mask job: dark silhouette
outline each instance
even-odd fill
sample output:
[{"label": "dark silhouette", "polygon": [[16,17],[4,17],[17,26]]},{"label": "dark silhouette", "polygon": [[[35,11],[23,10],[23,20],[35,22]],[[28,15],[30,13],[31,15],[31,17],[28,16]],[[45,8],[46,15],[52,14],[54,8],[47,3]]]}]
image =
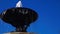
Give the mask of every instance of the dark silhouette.
[{"label": "dark silhouette", "polygon": [[5,22],[10,24],[17,28],[16,31],[26,32],[27,27],[36,20],[38,16],[36,12],[35,11],[28,8],[24,8],[20,7],[21,8],[13,8],[9,9],[2,13],[2,20],[5,21]]}]

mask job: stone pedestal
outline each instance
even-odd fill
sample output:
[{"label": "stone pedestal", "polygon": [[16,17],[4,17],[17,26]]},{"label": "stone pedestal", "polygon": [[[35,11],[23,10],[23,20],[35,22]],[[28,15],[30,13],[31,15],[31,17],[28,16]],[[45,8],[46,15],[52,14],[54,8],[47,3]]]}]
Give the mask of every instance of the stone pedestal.
[{"label": "stone pedestal", "polygon": [[30,32],[31,33],[27,32],[12,32],[8,33],[3,33],[6,34],[34,34],[36,33]]}]

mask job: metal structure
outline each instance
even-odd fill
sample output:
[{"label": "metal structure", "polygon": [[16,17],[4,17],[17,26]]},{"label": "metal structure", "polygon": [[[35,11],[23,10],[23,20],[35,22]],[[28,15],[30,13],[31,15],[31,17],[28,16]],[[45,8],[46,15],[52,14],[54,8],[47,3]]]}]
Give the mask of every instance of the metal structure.
[{"label": "metal structure", "polygon": [[28,32],[26,31],[30,24],[37,20],[38,14],[33,10],[29,8],[22,7],[21,1],[19,1],[16,5],[16,7],[15,8],[11,8],[6,10],[2,13],[1,12],[1,16],[0,14],[2,20],[7,23],[11,24],[12,26],[16,27],[16,31],[14,32]]},{"label": "metal structure", "polygon": [[11,24],[12,25],[17,28],[16,31],[19,32],[26,32],[27,27],[37,19],[37,14],[34,10],[27,8],[20,7],[18,8],[12,8],[7,10],[2,13],[2,18],[1,19],[7,23]]}]

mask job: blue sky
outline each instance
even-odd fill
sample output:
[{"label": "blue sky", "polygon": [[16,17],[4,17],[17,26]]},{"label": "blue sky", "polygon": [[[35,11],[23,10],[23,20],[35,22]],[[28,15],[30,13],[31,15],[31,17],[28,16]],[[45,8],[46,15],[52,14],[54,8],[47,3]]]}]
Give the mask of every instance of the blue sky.
[{"label": "blue sky", "polygon": [[[23,7],[31,8],[31,9],[35,10],[38,14],[39,17],[38,18],[35,22],[30,25],[30,27],[26,30],[29,32],[36,32],[40,34],[60,34],[60,0],[22,0]],[[15,6],[18,1],[19,0],[0,0],[0,13],[9,8],[15,7]],[[10,32],[11,31],[16,30],[14,29],[16,28],[11,25],[6,23],[0,19],[0,33]]]}]

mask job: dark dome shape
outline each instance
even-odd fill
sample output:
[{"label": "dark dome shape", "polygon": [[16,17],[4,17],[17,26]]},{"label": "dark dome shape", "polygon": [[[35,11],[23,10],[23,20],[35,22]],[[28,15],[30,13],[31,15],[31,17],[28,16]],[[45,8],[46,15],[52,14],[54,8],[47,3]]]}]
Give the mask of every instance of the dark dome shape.
[{"label": "dark dome shape", "polygon": [[37,19],[38,15],[34,10],[28,8],[18,7],[20,8],[16,7],[18,8],[12,8],[7,10],[2,13],[2,20],[5,21],[5,22],[10,24],[16,27],[19,27],[25,25],[30,25],[28,24],[32,23]]}]

